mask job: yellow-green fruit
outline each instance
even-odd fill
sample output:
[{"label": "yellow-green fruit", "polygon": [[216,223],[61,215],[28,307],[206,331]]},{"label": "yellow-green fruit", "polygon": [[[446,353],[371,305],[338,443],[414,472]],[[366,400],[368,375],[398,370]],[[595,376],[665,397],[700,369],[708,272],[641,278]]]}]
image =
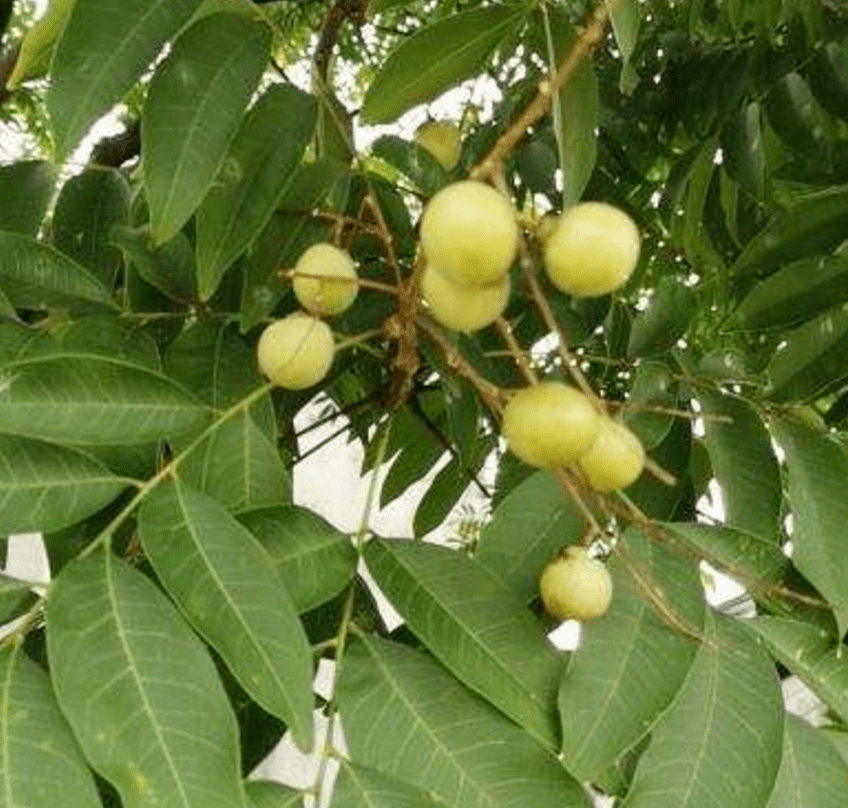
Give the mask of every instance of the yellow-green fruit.
[{"label": "yellow-green fruit", "polygon": [[523,389],[514,395],[503,410],[502,435],[511,451],[530,466],[554,468],[567,466],[590,448],[598,432],[600,416],[586,396],[577,390],[560,382],[548,381]]},{"label": "yellow-green fruit", "polygon": [[599,617],[607,611],[611,602],[613,589],[611,577],[603,563],[590,557],[583,547],[569,546],[563,553],[548,564],[542,572],[539,583],[541,597],[546,610],[553,616],[560,619],[588,620]]},{"label": "yellow-green fruit", "polygon": [[552,283],[561,290],[576,297],[605,295],[621,286],[631,275],[638,260],[640,248],[640,236],[635,223],[625,212],[609,204],[596,202],[584,202],[573,206],[562,214],[554,230],[545,242],[544,258],[545,268]]},{"label": "yellow-green fruit", "polygon": [[444,187],[426,205],[422,218],[420,235],[422,247],[428,262],[453,282],[460,285],[486,287],[499,282],[510,266],[516,253],[518,232],[514,209],[510,202],[490,186],[472,180],[464,180]]},{"label": "yellow-green fruit", "polygon": [[459,161],[461,140],[459,129],[455,124],[445,121],[430,121],[420,125],[415,134],[415,139],[418,144],[429,152],[447,171],[451,171]]},{"label": "yellow-green fruit", "polygon": [[301,390],[315,385],[325,377],[332,364],[334,352],[333,333],[326,323],[303,312],[296,312],[267,326],[260,337],[257,349],[257,356],[260,369],[271,382],[286,389]]},{"label": "yellow-green fruit", "polygon": [[640,476],[645,460],[645,452],[640,440],[634,433],[623,424],[605,415],[600,421],[600,426],[597,437],[591,447],[576,461],[592,488],[600,492],[606,492],[625,487],[633,483]]},{"label": "yellow-green fruit", "polygon": [[[293,281],[293,290],[300,304],[309,312],[322,316],[328,316],[341,313],[351,306],[358,293],[358,277],[352,258],[347,252],[327,243],[319,243],[311,246],[300,256],[294,268]],[[322,276],[318,278],[310,276]]]},{"label": "yellow-green fruit", "polygon": [[430,312],[435,319],[443,325],[451,329],[468,333],[481,329],[492,323],[505,309],[509,298],[510,288],[509,274],[504,275],[501,281],[490,287],[465,287],[455,284],[434,268],[428,265],[425,269],[422,277],[421,288],[423,296],[430,307]]}]

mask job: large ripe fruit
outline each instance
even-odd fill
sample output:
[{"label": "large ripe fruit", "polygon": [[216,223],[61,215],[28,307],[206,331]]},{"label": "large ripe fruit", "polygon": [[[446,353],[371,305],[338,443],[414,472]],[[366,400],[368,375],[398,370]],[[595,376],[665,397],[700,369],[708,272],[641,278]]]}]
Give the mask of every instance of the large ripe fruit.
[{"label": "large ripe fruit", "polygon": [[631,275],[638,260],[640,248],[640,236],[635,223],[625,212],[609,204],[596,202],[585,202],[572,206],[560,216],[557,226],[545,242],[544,255],[545,268],[552,283],[561,290],[576,297],[605,295],[620,287]]},{"label": "large ripe fruit", "polygon": [[483,288],[473,287],[463,287],[455,284],[434,268],[428,265],[425,269],[422,277],[421,286],[423,297],[429,305],[432,316],[443,325],[451,329],[468,333],[481,329],[492,323],[504,310],[508,302],[510,290],[510,280],[508,274],[493,286]]},{"label": "large ripe fruit", "polygon": [[600,421],[600,428],[593,444],[577,461],[579,466],[592,488],[600,492],[607,492],[629,486],[639,477],[645,462],[645,452],[640,440],[635,434],[622,423],[605,415]]},{"label": "large ripe fruit", "polygon": [[435,194],[425,207],[420,230],[421,244],[428,262],[456,284],[483,287],[491,286],[500,281],[510,266],[516,253],[518,234],[515,212],[510,202],[490,186],[472,180],[464,180],[445,187]]},{"label": "large ripe fruit", "polygon": [[599,428],[600,415],[586,396],[574,388],[559,382],[547,381],[521,390],[510,399],[503,411],[502,434],[509,449],[521,459],[532,466],[554,468],[567,466],[588,450],[595,439]]},{"label": "large ripe fruit", "polygon": [[309,388],[324,378],[332,365],[334,350],[333,332],[325,322],[302,312],[296,312],[267,326],[261,335],[257,348],[257,356],[260,369],[271,382],[283,388],[298,390]]},{"label": "large ripe fruit", "polygon": [[553,616],[559,619],[589,620],[601,616],[608,610],[612,597],[613,586],[609,573],[603,563],[590,557],[584,547],[570,546],[546,566],[541,575],[539,583],[541,597],[546,610]]},{"label": "large ripe fruit", "polygon": [[[327,243],[319,243],[311,246],[300,256],[294,268],[293,281],[293,289],[298,302],[308,311],[319,316],[328,316],[341,313],[351,306],[358,293],[358,278],[352,258],[347,252]],[[321,276],[320,278],[307,276]]]},{"label": "large ripe fruit", "polygon": [[450,171],[457,165],[460,154],[460,132],[456,125],[447,121],[428,121],[421,125],[415,133],[415,139],[419,146],[427,150],[443,166],[446,171]]}]

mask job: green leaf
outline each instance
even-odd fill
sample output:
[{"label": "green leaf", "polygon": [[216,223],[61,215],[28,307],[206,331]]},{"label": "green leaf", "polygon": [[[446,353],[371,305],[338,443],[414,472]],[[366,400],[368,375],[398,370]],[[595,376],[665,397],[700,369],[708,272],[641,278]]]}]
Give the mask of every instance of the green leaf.
[{"label": "green leaf", "polygon": [[627,350],[628,356],[639,357],[661,353],[673,347],[686,332],[691,324],[697,305],[697,298],[693,289],[683,284],[677,277],[662,276],[657,284],[652,297],[646,309],[637,313],[632,323]]},{"label": "green leaf", "polygon": [[125,0],[117,7],[109,0],[77,0],[54,52],[47,96],[47,107],[60,157],[67,157],[95,121],[122,97],[143,74],[167,40],[185,23],[200,4],[201,0]]},{"label": "green leaf", "polygon": [[236,720],[208,652],[165,597],[146,577],[109,553],[70,562],[53,582],[47,606],[47,646],[53,684],[61,708],[91,765],[118,790],[124,808],[243,808],[245,802],[240,771]]},{"label": "green leaf", "polygon": [[829,164],[832,159],[832,138],[836,134],[832,119],[818,104],[804,78],[796,72],[790,72],[771,84],[765,98],[765,105],[771,127],[790,149],[800,152],[810,158]]},{"label": "green leaf", "polygon": [[715,477],[721,488],[726,524],[776,542],[779,537],[779,525],[782,494],[782,486],[778,464],[773,451],[770,437],[756,409],[741,398],[704,389],[697,393],[704,416],[704,439]]},{"label": "green leaf", "polygon": [[409,487],[427,475],[445,454],[445,448],[435,437],[418,419],[410,418],[400,425],[398,431],[402,430],[405,438],[404,444],[393,460],[382,482],[380,489],[380,507],[384,508],[398,497],[403,495]]},{"label": "green leaf", "polygon": [[77,318],[65,328],[61,335],[61,348],[64,353],[98,356],[108,360],[117,360],[141,366],[155,372],[162,371],[162,365],[157,345],[140,324],[116,315],[95,315]]},{"label": "green leaf", "polygon": [[229,146],[268,60],[270,44],[270,30],[267,25],[238,14],[206,15],[188,28],[174,43],[170,54],[158,67],[148,90],[141,121],[142,163],[146,195],[150,210],[152,238],[157,245],[166,242],[179,231],[202,201],[223,163]]},{"label": "green leaf", "polygon": [[302,808],[302,794],[275,781],[267,780],[251,780],[244,783],[249,805],[253,808]]},{"label": "green leaf", "polygon": [[675,416],[670,412],[652,411],[657,409],[671,411],[678,407],[678,398],[675,383],[668,366],[665,362],[648,360],[639,362],[632,375],[630,393],[624,413],[625,423],[640,439],[646,450],[650,450],[659,445],[669,433]]},{"label": "green leaf", "polygon": [[11,617],[21,605],[25,602],[30,591],[30,584],[24,581],[19,580],[0,573],[0,621],[5,621]]},{"label": "green leaf", "polygon": [[786,419],[772,422],[772,433],[784,452],[788,478],[789,500],[793,517],[792,544],[792,559],[794,566],[821,592],[833,609],[842,634],[848,626],[848,567],[845,563],[845,544],[848,527],[848,500],[845,496],[843,480],[848,479],[848,454],[842,445],[828,435]]},{"label": "green leaf", "polygon": [[121,254],[111,241],[111,231],[113,226],[126,224],[129,216],[130,188],[123,174],[116,170],[98,166],[89,168],[65,182],[57,199],[52,222],[53,241],[58,249],[87,269],[108,288],[112,288],[120,266]]},{"label": "green leaf", "polygon": [[0,389],[0,432],[59,442],[98,445],[136,444],[193,431],[205,425],[209,411],[205,406],[167,377],[142,366],[114,359],[67,353],[55,353],[6,363],[3,368]]},{"label": "green leaf", "polygon": [[808,69],[808,78],[817,101],[832,114],[848,120],[848,43],[843,38],[842,42],[828,42],[816,49]]},{"label": "green leaf", "polygon": [[21,42],[18,57],[14,63],[14,68],[6,83],[7,89],[15,89],[22,83],[31,79],[40,78],[47,73],[55,46],[61,34],[76,0],[50,0],[44,13],[26,32]]},{"label": "green leaf", "polygon": [[218,651],[242,686],[263,708],[287,722],[298,745],[306,750],[312,744],[312,663],[310,646],[293,606],[268,555],[248,531],[218,503],[176,481],[158,486],[142,505],[139,515],[139,531],[144,549],[163,584],[201,634]]},{"label": "green leaf", "polygon": [[232,144],[216,180],[197,212],[197,262],[198,286],[201,299],[206,300],[213,294],[226,270],[251,243],[266,225],[278,203],[292,185],[295,177],[295,169],[314,130],[316,111],[315,98],[291,86],[274,85],[265,92],[250,110]]},{"label": "green leaf", "polygon": [[520,5],[494,5],[455,13],[419,30],[392,51],[367,90],[361,112],[364,123],[388,123],[416,105],[430,100],[456,84],[483,71],[489,57],[501,41],[519,27],[526,10]]},{"label": "green leaf", "polygon": [[557,760],[514,725],[464,688],[428,656],[405,646],[364,635],[348,647],[337,688],[340,711],[352,760],[427,790],[448,804],[471,808],[527,808],[588,808],[590,803],[578,784],[570,778]]},{"label": "green leaf", "polygon": [[641,15],[638,0],[621,0],[612,7],[610,15],[613,32],[621,55],[622,67],[619,85],[621,91],[626,94],[630,93],[638,81],[638,77],[631,64],[631,58],[634,52],[638,39],[639,30],[641,23]]},{"label": "green leaf", "polygon": [[844,305],[839,309],[832,310],[786,334],[783,345],[773,356],[769,366],[770,384],[768,391],[769,397],[778,401],[802,401],[816,398],[839,388],[848,375],[844,360],[848,346],[848,305]]},{"label": "green leaf", "polygon": [[546,471],[537,471],[511,491],[495,510],[491,519],[482,530],[475,559],[499,577],[526,603],[538,596],[538,578],[545,565],[564,545],[577,543],[582,531],[582,521],[554,476]]},{"label": "green leaf", "polygon": [[819,696],[844,721],[848,721],[848,654],[832,635],[824,629],[804,622],[775,617],[760,616],[746,622],[763,639],[769,651],[784,665]]},{"label": "green leaf", "polygon": [[72,524],[99,510],[116,497],[126,486],[128,481],[115,476],[95,458],[76,450],[16,436],[0,434],[0,534],[29,531],[51,531],[60,529]]},{"label": "green leaf", "polygon": [[743,188],[757,200],[764,199],[768,185],[768,166],[763,139],[761,119],[761,109],[758,102],[751,102],[729,117],[721,132],[721,146],[723,154],[723,164],[728,174]]},{"label": "green leaf", "polygon": [[448,669],[469,687],[483,696],[550,749],[557,745],[554,711],[556,688],[564,659],[553,651],[540,624],[534,620],[521,601],[488,569],[464,554],[439,546],[417,542],[397,541],[372,541],[366,546],[364,558],[377,583],[406,622],[409,628]]},{"label": "green leaf", "polygon": [[475,467],[467,468],[458,456],[454,455],[438,472],[418,504],[413,520],[413,532],[416,537],[422,537],[442,524],[464,493],[470,481],[469,471],[476,471]]},{"label": "green leaf", "polygon": [[43,670],[28,658],[17,644],[0,653],[0,750],[0,790],[5,808],[28,808],[32,806],[65,806],[69,808],[101,808],[93,778],[80,749],[57,704],[49,679]]},{"label": "green leaf", "polygon": [[38,233],[52,197],[58,172],[56,166],[44,160],[17,161],[9,165],[0,166],[0,231],[13,232],[35,237]]},{"label": "green leaf", "polygon": [[623,803],[624,808],[707,808],[718,805],[732,805],[738,808],[758,808],[766,803],[774,785],[781,759],[784,716],[782,696],[772,662],[744,628],[728,619],[710,615],[707,634],[683,687],[667,712],[653,730],[649,747],[639,761],[631,789]]},{"label": "green leaf", "polygon": [[783,757],[774,790],[766,808],[842,808],[848,791],[848,765],[822,730],[813,727],[805,721],[788,713],[784,736]]},{"label": "green leaf", "polygon": [[355,574],[357,557],[349,536],[337,530],[327,521],[302,506],[286,505],[281,507],[258,509],[241,514],[238,519],[259,541],[277,565],[278,572],[298,612],[303,613],[331,600],[350,584]]},{"label": "green leaf", "polygon": [[41,309],[54,307],[63,308],[89,303],[111,306],[109,292],[93,274],[50,246],[25,235],[0,231],[0,285],[14,305],[21,308]]},{"label": "green leaf", "polygon": [[435,799],[425,790],[384,774],[377,770],[342,759],[340,763],[340,770],[334,786],[332,808],[435,808],[446,804]]},{"label": "green leaf", "polygon": [[[560,685],[558,702],[563,731],[563,764],[579,780],[590,780],[613,763],[647,733],[669,706],[681,687],[698,650],[697,643],[670,626],[658,616],[645,596],[635,585],[632,574],[617,554],[609,564],[614,584],[613,602],[603,619],[585,623],[580,647],[573,653]],[[696,568],[692,563],[631,531],[627,540],[628,557],[639,563],[639,574],[649,576],[653,584],[665,593],[668,607],[697,632],[702,630],[704,607]],[[646,660],[662,660],[662,664],[650,664]]]}]

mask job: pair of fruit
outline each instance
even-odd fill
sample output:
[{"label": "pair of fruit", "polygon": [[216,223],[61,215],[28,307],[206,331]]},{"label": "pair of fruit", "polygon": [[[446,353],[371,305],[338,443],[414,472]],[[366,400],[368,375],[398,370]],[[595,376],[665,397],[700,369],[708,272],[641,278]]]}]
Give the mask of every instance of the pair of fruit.
[{"label": "pair of fruit", "polygon": [[271,382],[287,389],[298,390],[307,389],[322,380],[330,370],[334,355],[334,343],[332,329],[319,317],[339,314],[351,306],[358,293],[358,278],[352,258],[347,252],[327,243],[320,243],[311,246],[300,256],[293,271],[293,290],[304,311],[295,312],[268,325],[260,337],[257,350],[259,367]]}]

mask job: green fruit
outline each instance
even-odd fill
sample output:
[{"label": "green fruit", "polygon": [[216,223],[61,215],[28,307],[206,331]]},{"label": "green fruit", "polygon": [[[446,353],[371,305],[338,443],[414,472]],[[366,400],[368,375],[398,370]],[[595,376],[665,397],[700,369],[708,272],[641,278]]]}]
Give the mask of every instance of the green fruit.
[{"label": "green fruit", "polygon": [[315,385],[325,377],[333,363],[334,345],[332,331],[325,322],[302,312],[296,312],[267,326],[260,337],[257,348],[258,363],[261,371],[273,383],[286,389],[301,390]]},{"label": "green fruit", "polygon": [[327,243],[319,243],[311,246],[300,256],[293,270],[293,290],[300,304],[309,312],[321,316],[329,316],[341,313],[350,307],[358,294],[358,277],[352,258],[347,252]]},{"label": "green fruit", "polygon": [[447,121],[430,121],[420,125],[415,134],[415,139],[419,146],[427,150],[443,166],[446,171],[451,171],[457,164],[459,159],[461,142],[459,128],[454,124]]},{"label": "green fruit", "polygon": [[559,619],[589,620],[602,616],[608,610],[612,597],[613,587],[610,575],[603,563],[590,557],[584,547],[568,546],[563,553],[548,564],[542,572],[539,583],[541,597],[546,610],[553,616]]},{"label": "green fruit", "polygon": [[559,382],[549,381],[521,390],[512,397],[503,410],[502,435],[511,451],[530,466],[551,468],[566,467],[591,447],[599,430],[600,416],[588,398],[576,389]]},{"label": "green fruit", "polygon": [[631,275],[637,263],[640,249],[640,237],[636,225],[626,213],[606,203],[586,202],[572,206],[561,215],[556,226],[545,242],[544,251],[544,264],[551,282],[559,289],[575,297],[605,295],[620,287]]},{"label": "green fruit", "polygon": [[517,249],[518,231],[514,209],[508,200],[490,186],[472,180],[464,180],[444,187],[426,204],[421,223],[421,244],[428,263],[438,268],[443,275],[456,284],[467,286],[488,287],[500,282],[512,263]]},{"label": "green fruit", "polygon": [[433,267],[427,266],[423,273],[421,287],[423,297],[429,305],[432,316],[440,323],[448,328],[467,333],[473,332],[489,325],[503,312],[509,299],[510,289],[509,275],[504,275],[500,282],[490,287],[462,287],[452,282]]},{"label": "green fruit", "polygon": [[607,416],[600,418],[600,429],[592,446],[576,461],[592,488],[600,492],[607,492],[629,486],[638,478],[642,471],[645,461],[645,452],[640,440],[634,433],[623,424]]}]

